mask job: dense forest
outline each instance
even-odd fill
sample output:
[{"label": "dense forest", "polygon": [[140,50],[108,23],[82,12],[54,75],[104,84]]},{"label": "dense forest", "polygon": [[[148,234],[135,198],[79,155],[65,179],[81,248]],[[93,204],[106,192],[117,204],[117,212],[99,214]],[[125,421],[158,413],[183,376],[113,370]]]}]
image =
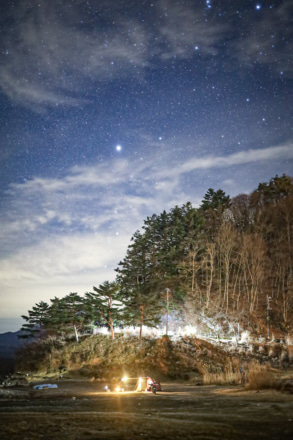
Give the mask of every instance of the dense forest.
[{"label": "dense forest", "polygon": [[34,335],[63,334],[74,329],[77,334],[99,325],[107,325],[114,339],[115,326],[129,325],[142,326],[158,326],[163,319],[166,333],[172,320],[193,324],[200,316],[240,323],[242,329],[250,328],[257,334],[266,336],[268,325],[280,332],[289,333],[292,329],[291,321],[293,309],[292,232],[293,226],[293,179],[284,175],[274,177],[267,183],[261,183],[251,195],[241,194],[232,199],[221,190],[208,190],[199,208],[193,208],[189,202],[180,207],[176,206],[168,212],[164,211],[147,218],[139,231],[134,233],[124,259],[117,265],[115,282],[107,281],[82,296],[74,292],[62,298],[53,298],[50,305],[42,301],[29,310],[22,328],[26,337]]}]

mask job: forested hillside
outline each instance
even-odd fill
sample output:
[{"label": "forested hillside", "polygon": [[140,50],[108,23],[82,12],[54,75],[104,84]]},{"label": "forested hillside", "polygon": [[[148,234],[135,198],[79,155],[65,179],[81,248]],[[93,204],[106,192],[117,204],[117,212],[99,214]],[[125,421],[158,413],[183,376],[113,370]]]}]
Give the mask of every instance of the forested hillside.
[{"label": "forested hillside", "polygon": [[169,332],[170,316],[174,326],[174,316],[178,325],[195,323],[200,315],[212,319],[225,319],[265,337],[270,327],[285,334],[292,331],[293,293],[292,249],[293,215],[293,180],[289,176],[271,178],[269,182],[260,184],[251,195],[241,194],[232,199],[221,190],[208,190],[199,208],[193,208],[190,202],[147,218],[139,231],[134,233],[124,259],[118,264],[115,282],[106,282],[83,295],[72,293],[60,299],[55,297],[50,305],[42,301],[34,306],[24,318],[26,322],[22,328],[28,336],[36,333],[40,335],[72,332],[79,333],[103,324],[109,328],[114,339],[115,326],[131,325],[140,326],[156,326],[164,319],[165,333]]}]

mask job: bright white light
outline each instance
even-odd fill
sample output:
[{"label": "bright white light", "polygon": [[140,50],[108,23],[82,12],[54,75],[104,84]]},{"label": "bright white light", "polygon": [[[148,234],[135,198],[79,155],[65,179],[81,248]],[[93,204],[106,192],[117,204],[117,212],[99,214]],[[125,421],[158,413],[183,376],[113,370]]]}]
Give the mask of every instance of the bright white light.
[{"label": "bright white light", "polygon": [[261,5],[259,4],[257,4],[256,7],[257,10],[260,10],[261,9]]},{"label": "bright white light", "polygon": [[121,151],[122,149],[121,145],[117,145],[116,147],[116,151]]}]

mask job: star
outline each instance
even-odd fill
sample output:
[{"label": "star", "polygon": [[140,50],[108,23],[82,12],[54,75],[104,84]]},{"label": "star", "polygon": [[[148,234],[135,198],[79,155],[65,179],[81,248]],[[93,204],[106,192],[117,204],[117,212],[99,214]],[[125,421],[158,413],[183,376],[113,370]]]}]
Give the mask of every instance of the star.
[{"label": "star", "polygon": [[70,14],[66,2],[51,0],[49,10],[45,2],[23,1],[0,2],[1,29],[0,104],[1,133],[0,176],[0,245],[0,335],[4,330],[3,317],[18,319],[37,302],[50,300],[52,294],[62,298],[75,288],[82,295],[92,284],[114,279],[117,263],[124,258],[131,235],[141,228],[147,217],[190,201],[196,209],[208,188],[221,189],[232,198],[253,192],[261,182],[268,182],[277,174],[293,175],[292,130],[293,103],[291,97],[292,68],[290,62],[291,20],[286,1],[265,2],[261,0],[237,2],[205,0],[199,2],[182,0],[142,1],[124,0],[121,9],[116,0],[96,1],[70,1]]}]

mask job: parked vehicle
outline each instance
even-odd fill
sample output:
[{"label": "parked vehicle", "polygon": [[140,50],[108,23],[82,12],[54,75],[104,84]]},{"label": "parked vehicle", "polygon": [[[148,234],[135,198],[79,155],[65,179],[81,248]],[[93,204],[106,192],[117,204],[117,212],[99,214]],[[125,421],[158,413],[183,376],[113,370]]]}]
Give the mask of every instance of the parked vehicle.
[{"label": "parked vehicle", "polygon": [[[155,395],[157,391],[162,391],[161,384],[153,379],[149,376],[147,377],[142,377],[130,378],[126,377],[122,378],[118,384],[111,389],[111,391],[116,392],[153,392]],[[110,391],[110,388],[107,386],[105,386],[106,391]]]}]

